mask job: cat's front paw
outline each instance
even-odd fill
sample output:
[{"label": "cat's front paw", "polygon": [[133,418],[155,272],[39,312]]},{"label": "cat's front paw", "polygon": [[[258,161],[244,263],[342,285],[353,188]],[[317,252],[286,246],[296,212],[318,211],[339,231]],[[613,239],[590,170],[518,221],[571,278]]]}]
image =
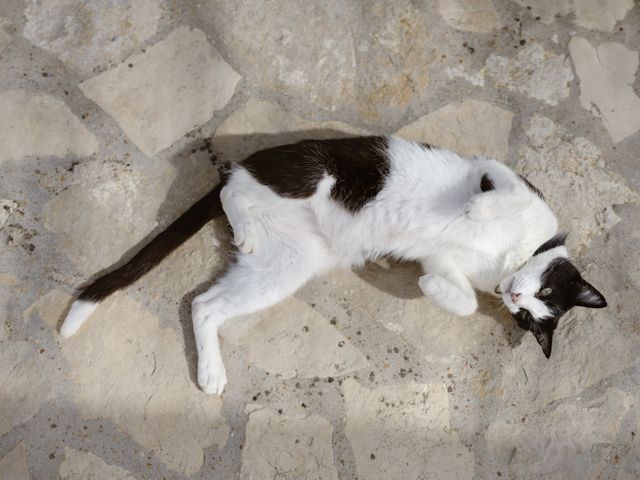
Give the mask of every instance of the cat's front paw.
[{"label": "cat's front paw", "polygon": [[253,228],[250,223],[248,223],[237,226],[234,230],[234,243],[242,253],[249,254],[253,253],[256,249],[258,245],[257,241],[257,237]]},{"label": "cat's front paw", "polygon": [[198,361],[198,383],[204,392],[208,394],[214,394],[221,395],[227,382],[226,370],[221,359],[214,356],[206,356],[200,355]]},{"label": "cat's front paw", "polygon": [[460,316],[467,316],[473,314],[477,308],[477,301],[475,296],[470,296],[464,293],[461,289],[444,278],[436,275],[427,274],[419,278],[419,285],[424,294],[432,299],[437,305],[454,314]]}]

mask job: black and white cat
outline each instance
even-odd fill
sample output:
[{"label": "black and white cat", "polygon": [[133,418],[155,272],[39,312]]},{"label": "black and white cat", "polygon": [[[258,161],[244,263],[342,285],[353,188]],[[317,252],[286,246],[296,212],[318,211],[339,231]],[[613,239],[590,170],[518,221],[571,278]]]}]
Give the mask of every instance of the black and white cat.
[{"label": "black and white cat", "polygon": [[584,280],[569,259],[563,236],[557,233],[558,222],[539,191],[527,181],[497,161],[480,157],[465,159],[449,151],[393,137],[366,137],[335,140],[309,140],[259,151],[223,173],[222,182],[123,266],[92,283],[74,302],[59,332],[64,338],[74,334],[107,295],[136,281],[211,219],[225,213],[231,225],[239,254],[227,272],[206,292],[196,297],[192,304],[193,325],[198,354],[198,382],[206,393],[222,393],[227,380],[218,344],[218,327],[228,319],[264,309],[291,295],[309,279],[337,267],[361,266],[368,260],[384,255],[421,262],[425,273],[419,280],[420,289],[437,305],[457,315],[472,315],[477,309],[476,289],[500,296],[520,327],[532,331],[547,358],[551,354],[552,336],[560,317],[575,305],[602,309],[607,304],[602,294]]}]

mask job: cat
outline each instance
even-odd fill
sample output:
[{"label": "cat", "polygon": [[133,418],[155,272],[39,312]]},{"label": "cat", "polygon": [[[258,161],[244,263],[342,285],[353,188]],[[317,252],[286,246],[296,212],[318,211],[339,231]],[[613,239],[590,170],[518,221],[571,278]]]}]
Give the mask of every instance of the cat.
[{"label": "cat", "polygon": [[74,302],[59,331],[62,337],[73,335],[106,297],[136,281],[214,217],[226,214],[239,253],[227,271],[213,286],[192,301],[192,318],[198,356],[198,383],[206,393],[221,394],[227,381],[218,343],[218,327],[230,318],[264,309],[291,295],[308,280],[338,267],[356,267],[383,255],[420,262],[425,273],[418,281],[421,291],[441,308],[460,316],[472,315],[478,307],[475,289],[499,297],[520,327],[533,333],[547,359],[551,353],[553,333],[561,316],[574,306],[601,308],[607,306],[604,296],[582,277],[570,260],[563,234],[558,233],[558,222],[539,190],[500,162],[480,156],[467,159],[447,150],[390,136],[303,141],[262,150],[221,171],[221,182],[123,266],[88,285]]}]

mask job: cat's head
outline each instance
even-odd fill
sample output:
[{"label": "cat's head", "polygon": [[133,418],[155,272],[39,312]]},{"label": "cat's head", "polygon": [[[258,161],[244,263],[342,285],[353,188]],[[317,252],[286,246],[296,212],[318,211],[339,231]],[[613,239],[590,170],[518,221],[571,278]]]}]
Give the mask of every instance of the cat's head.
[{"label": "cat's head", "polygon": [[594,308],[602,308],[607,306],[604,296],[595,288],[584,280],[574,265],[570,262],[564,242],[567,235],[556,235],[537,249],[535,253],[515,272],[502,280],[495,290],[509,310],[520,327],[533,333],[548,359],[551,353],[553,333],[561,316],[575,306]]}]

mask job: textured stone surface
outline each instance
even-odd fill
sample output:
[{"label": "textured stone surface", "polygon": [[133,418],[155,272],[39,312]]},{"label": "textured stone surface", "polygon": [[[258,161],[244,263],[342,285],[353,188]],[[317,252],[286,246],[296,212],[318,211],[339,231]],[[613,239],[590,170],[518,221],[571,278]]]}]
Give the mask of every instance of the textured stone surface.
[{"label": "textured stone surface", "polygon": [[2,147],[0,151],[0,160],[15,160],[30,156],[46,157],[50,156],[61,157],[66,155],[79,156],[87,156],[92,154],[98,149],[98,140],[81,122],[61,100],[44,94],[33,94],[23,90],[9,90],[0,94],[0,143]]},{"label": "textured stone surface", "polygon": [[520,50],[513,59],[495,55],[491,55],[486,62],[486,70],[498,85],[524,93],[535,99],[541,100],[550,105],[556,105],[561,100],[569,96],[569,84],[574,77],[568,59],[562,55],[556,55],[548,51],[539,43],[533,43]]},{"label": "textured stone surface", "polygon": [[604,43],[595,48],[585,38],[573,37],[570,42],[569,48],[576,72],[580,80],[581,102],[583,107],[591,111],[596,115],[602,117],[606,127],[613,141],[617,143],[640,129],[640,99],[633,89],[633,84],[639,63],[638,52],[627,49],[624,45],[612,42]]},{"label": "textured stone surface", "polygon": [[250,414],[246,429],[246,442],[242,454],[242,466],[239,477],[244,480],[260,479],[289,480],[303,479],[334,480],[338,478],[334,462],[331,444],[333,428],[327,420],[316,415],[305,418],[280,415],[258,405],[249,405]]},{"label": "textured stone surface", "polygon": [[[103,164],[95,167],[77,179],[77,183],[72,185],[59,195],[53,198],[44,208],[45,227],[57,234],[57,250],[66,255],[86,274],[92,274],[111,265],[147,235],[157,224],[156,218],[158,211],[176,174],[173,168],[169,167],[159,172],[140,171],[127,168],[117,164]],[[84,214],[90,209],[91,215]]]},{"label": "textured stone surface", "polygon": [[0,480],[29,480],[30,477],[27,465],[27,456],[25,448],[23,444],[19,443],[8,453],[4,457],[0,458]]},{"label": "textured stone surface", "polygon": [[510,112],[483,101],[475,100],[465,100],[464,102],[450,104],[420,118],[400,129],[396,134],[405,138],[430,143],[441,147],[450,149],[466,156],[478,155],[485,155],[502,160],[506,159],[508,151],[508,140],[513,116]]},{"label": "textured stone surface", "polygon": [[[534,114],[526,130],[531,144],[522,147],[519,153],[520,159],[516,168],[542,191],[550,205],[556,213],[561,223],[561,227],[571,232],[569,244],[579,249],[587,245],[591,237],[605,228],[609,223],[601,220],[612,205],[640,200],[638,194],[627,187],[620,176],[606,171],[606,165],[597,147],[584,137],[571,137],[562,126],[557,125],[549,118]],[[573,201],[565,201],[569,197]]]},{"label": "textured stone surface", "polygon": [[60,290],[52,290],[41,297],[23,312],[23,320],[26,322],[30,321],[31,317],[35,314],[54,330],[57,330],[58,324],[63,317],[70,305],[71,297],[66,293]]},{"label": "textured stone surface", "polygon": [[438,0],[438,5],[440,14],[446,23],[457,29],[467,31],[481,33],[489,32],[502,26],[495,8],[491,0]]},{"label": "textured stone surface", "polygon": [[625,18],[626,14],[634,5],[633,0],[538,0],[534,2],[523,0],[514,0],[519,4],[531,11],[532,16],[540,17],[543,22],[549,24],[558,16],[574,15],[574,22],[578,25],[585,28],[603,31],[611,31],[617,22]]},{"label": "textured stone surface", "polygon": [[398,478],[409,479],[433,478],[461,480],[473,478],[474,462],[473,454],[466,449],[455,433],[450,430],[449,417],[449,404],[446,387],[440,384],[422,385],[413,383],[399,386],[386,386],[371,390],[362,387],[357,381],[349,379],[343,383],[346,404],[347,422],[345,432],[354,451],[358,475],[362,480]]},{"label": "textured stone surface", "polygon": [[7,30],[11,30],[11,22],[4,17],[0,17],[0,52],[6,48],[10,44],[12,40],[12,34]]},{"label": "textured stone surface", "polygon": [[64,450],[65,457],[60,467],[59,473],[62,480],[84,480],[88,479],[95,480],[135,480],[133,476],[126,470],[119,467],[107,464],[100,458],[89,452],[82,452],[66,446]]},{"label": "textured stone surface", "polygon": [[629,415],[637,406],[637,400],[627,393],[614,388],[590,401],[577,399],[544,412],[539,416],[531,418],[516,416],[501,418],[491,423],[485,434],[489,449],[495,456],[507,478],[532,478],[531,472],[536,472],[536,477],[554,480],[573,478],[589,479],[612,478],[604,475],[613,455],[614,449],[622,434],[629,435],[629,429],[624,427]]},{"label": "textured stone surface", "polygon": [[85,94],[113,116],[124,131],[146,155],[151,156],[170,145],[185,134],[210,119],[216,110],[223,108],[230,99],[240,77],[220,56],[210,44],[204,32],[186,27],[179,27],[166,38],[141,54],[129,57],[120,66],[82,83],[80,87]]},{"label": "textured stone surface", "polygon": [[245,105],[228,116],[217,128],[213,141],[215,147],[229,160],[239,160],[259,149],[265,148],[306,138],[328,138],[340,136],[365,135],[366,131],[339,121],[314,122],[306,120],[286,110],[274,103],[253,99],[249,99]]},{"label": "textured stone surface", "polygon": [[120,59],[155,34],[162,11],[159,0],[93,0],[89,2],[78,0],[29,0],[25,12],[26,22],[23,35],[35,45],[50,51],[68,65],[84,74],[91,74],[94,68]]},{"label": "textured stone surface", "polygon": [[45,367],[46,363],[45,359],[30,343],[23,341],[12,341],[3,339],[0,343],[0,400],[0,435],[4,435],[14,427],[28,421],[37,413],[41,406],[51,396],[49,377]]},{"label": "textured stone surface", "polygon": [[124,295],[117,295],[98,309],[80,333],[63,343],[62,350],[69,363],[69,376],[75,386],[75,399],[84,416],[90,418],[109,418],[136,441],[151,451],[171,468],[189,474],[197,472],[203,464],[203,449],[215,446],[222,447],[226,441],[228,428],[220,416],[221,398],[203,394],[189,378],[187,364],[182,344],[173,330],[159,327],[157,318],[141,304]]},{"label": "textured stone surface", "polygon": [[232,320],[222,327],[221,334],[224,338],[240,346],[247,351],[250,362],[270,373],[279,375],[285,378],[303,377],[301,378],[326,377],[341,375],[366,367],[368,362],[359,351],[325,319],[305,303],[294,298],[283,302],[275,307],[251,316]]}]

